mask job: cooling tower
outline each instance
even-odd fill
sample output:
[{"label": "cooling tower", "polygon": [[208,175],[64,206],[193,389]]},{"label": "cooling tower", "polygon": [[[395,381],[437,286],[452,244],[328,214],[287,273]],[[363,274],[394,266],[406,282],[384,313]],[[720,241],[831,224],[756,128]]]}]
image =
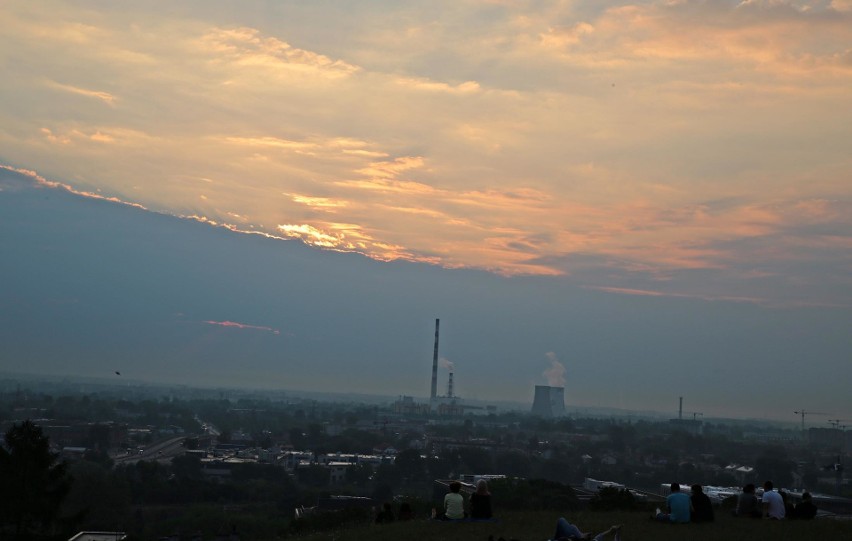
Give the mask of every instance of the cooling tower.
[{"label": "cooling tower", "polygon": [[564,396],[564,387],[555,387],[536,385],[532,409],[532,413],[545,418],[549,418],[561,416],[565,415]]}]

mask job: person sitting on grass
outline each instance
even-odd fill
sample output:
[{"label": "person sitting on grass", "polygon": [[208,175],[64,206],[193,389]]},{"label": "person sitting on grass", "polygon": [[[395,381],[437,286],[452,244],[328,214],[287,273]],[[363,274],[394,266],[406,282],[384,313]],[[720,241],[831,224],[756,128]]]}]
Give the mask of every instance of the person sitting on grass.
[{"label": "person sitting on grass", "polygon": [[817,509],[816,505],[813,504],[812,499],[812,495],[808,492],[804,492],[802,495],[802,500],[799,504],[795,506],[795,518],[800,519],[813,519],[816,517]]},{"label": "person sitting on grass", "polygon": [[394,515],[391,502],[385,502],[383,505],[382,510],[376,514],[375,523],[377,524],[390,523],[394,521]]},{"label": "person sitting on grass", "polygon": [[466,515],[464,508],[464,498],[460,493],[461,483],[457,481],[453,481],[449,485],[450,492],[445,495],[444,502],[444,511],[443,518],[446,520],[457,520],[464,519]]},{"label": "person sitting on grass", "polygon": [[407,502],[402,502],[399,509],[398,518],[401,521],[406,521],[414,519],[414,514],[410,504]]},{"label": "person sitting on grass", "polygon": [[762,513],[759,507],[758,499],[755,494],[756,489],[754,484],[750,483],[744,486],[741,493],[737,497],[736,507],[734,511],[734,515],[739,517],[758,518],[762,518]]},{"label": "person sitting on grass", "polygon": [[696,484],[691,486],[691,496],[690,498],[693,512],[691,518],[693,522],[710,522],[714,521],[714,513],[711,501],[708,496],[704,493],[701,485]]},{"label": "person sitting on grass", "polygon": [[609,534],[614,533],[613,541],[620,541],[620,534],[622,527],[621,525],[613,525],[608,529],[594,536],[589,532],[584,533],[575,525],[567,521],[564,517],[560,517],[557,521],[555,534],[551,541],[573,541],[586,540],[603,541]]},{"label": "person sitting on grass", "polygon": [[652,518],[661,521],[672,523],[686,523],[690,522],[691,504],[689,496],[681,491],[679,483],[671,483],[671,492],[666,499],[667,509],[668,513],[664,513],[658,508],[656,513]]},{"label": "person sitting on grass", "polygon": [[775,520],[780,520],[784,519],[786,515],[784,502],[780,493],[774,491],[772,481],[766,481],[764,484],[764,493],[762,498],[763,516],[768,519]]},{"label": "person sitting on grass", "polygon": [[480,479],[477,483],[476,491],[470,497],[470,515],[473,520],[485,520],[492,519],[491,496],[488,490],[486,479]]}]

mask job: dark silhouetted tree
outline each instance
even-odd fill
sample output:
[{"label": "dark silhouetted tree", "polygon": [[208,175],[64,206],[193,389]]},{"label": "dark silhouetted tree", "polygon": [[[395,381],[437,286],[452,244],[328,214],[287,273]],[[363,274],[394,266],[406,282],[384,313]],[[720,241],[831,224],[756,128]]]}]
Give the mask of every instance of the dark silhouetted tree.
[{"label": "dark silhouetted tree", "polygon": [[18,541],[31,540],[48,540],[67,536],[61,525],[60,508],[63,500],[70,490],[72,481],[65,463],[58,460],[58,456],[50,451],[48,438],[42,434],[42,429],[28,420],[19,425],[15,425],[5,433],[5,448],[0,448],[0,538]]}]

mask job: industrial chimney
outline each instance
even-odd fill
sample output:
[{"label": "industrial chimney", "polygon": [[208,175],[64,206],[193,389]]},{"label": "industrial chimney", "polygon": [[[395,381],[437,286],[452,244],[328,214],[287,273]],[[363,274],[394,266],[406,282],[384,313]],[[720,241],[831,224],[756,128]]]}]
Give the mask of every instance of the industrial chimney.
[{"label": "industrial chimney", "polygon": [[449,372],[448,386],[447,397],[449,398],[453,398],[453,372]]},{"label": "industrial chimney", "polygon": [[438,363],[439,341],[439,324],[440,320],[436,318],[435,325],[435,335],[434,348],[432,372],[431,387],[431,398],[434,402],[437,396],[437,381]]}]

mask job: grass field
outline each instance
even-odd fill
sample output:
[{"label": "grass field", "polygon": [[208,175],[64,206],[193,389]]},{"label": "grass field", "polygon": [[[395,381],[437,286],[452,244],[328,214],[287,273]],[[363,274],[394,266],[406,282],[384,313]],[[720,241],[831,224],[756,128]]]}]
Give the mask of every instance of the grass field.
[{"label": "grass field", "polygon": [[[821,519],[809,521],[779,521],[740,519],[720,514],[715,523],[675,525],[656,523],[645,512],[597,512],[585,511],[565,516],[569,521],[576,524],[584,531],[600,532],[613,524],[623,524],[622,541],[762,541],[834,541],[852,541],[852,521]],[[301,541],[486,541],[492,536],[495,541],[502,537],[507,541],[514,539],[521,541],[545,541],[553,534],[558,514],[551,512],[516,512],[502,514],[500,523],[449,523],[421,520],[380,525],[361,526],[299,537]]]}]

